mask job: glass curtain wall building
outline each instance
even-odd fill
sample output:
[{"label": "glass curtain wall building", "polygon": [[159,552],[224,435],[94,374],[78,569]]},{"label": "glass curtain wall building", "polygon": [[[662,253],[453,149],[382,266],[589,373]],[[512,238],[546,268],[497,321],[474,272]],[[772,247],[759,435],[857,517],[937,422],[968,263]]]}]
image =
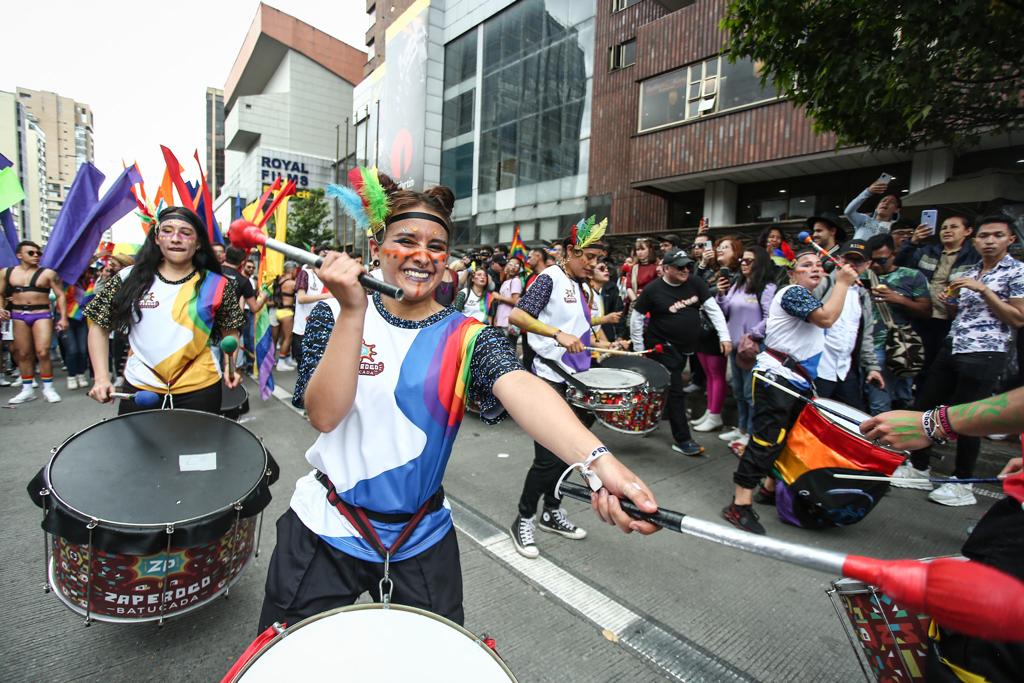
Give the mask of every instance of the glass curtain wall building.
[{"label": "glass curtain wall building", "polygon": [[594,33],[594,3],[575,0],[520,0],[445,45],[445,58],[440,181],[456,191],[457,243],[509,241],[517,224],[523,240],[554,239],[585,212],[589,155]]}]

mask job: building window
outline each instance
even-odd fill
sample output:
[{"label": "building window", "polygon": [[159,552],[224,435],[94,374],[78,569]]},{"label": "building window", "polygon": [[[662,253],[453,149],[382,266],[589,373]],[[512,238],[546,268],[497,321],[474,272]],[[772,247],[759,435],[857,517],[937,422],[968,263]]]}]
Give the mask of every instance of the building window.
[{"label": "building window", "polygon": [[636,63],[636,40],[632,39],[610,48],[610,59],[609,70],[611,71],[631,66]]},{"label": "building window", "polygon": [[624,10],[634,5],[638,4],[642,0],[611,0],[612,12],[613,13]]},{"label": "building window", "polygon": [[372,61],[375,57],[375,39],[371,39],[367,44],[367,62]]},{"label": "building window", "polygon": [[702,116],[723,112],[775,99],[779,96],[773,87],[761,88],[760,73],[754,62],[743,59],[731,64],[725,56],[716,56],[709,59],[651,78],[641,83],[639,122],[639,130],[643,132],[696,119]]},{"label": "building window", "polygon": [[367,30],[368,31],[372,29],[376,22],[376,5],[372,5],[367,11],[367,17],[368,21]]}]

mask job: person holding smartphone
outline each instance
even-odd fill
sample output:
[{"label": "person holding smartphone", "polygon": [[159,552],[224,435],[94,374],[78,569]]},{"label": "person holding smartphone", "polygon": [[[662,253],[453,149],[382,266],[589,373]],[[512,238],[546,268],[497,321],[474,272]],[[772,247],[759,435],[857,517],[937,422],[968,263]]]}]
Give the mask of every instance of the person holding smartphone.
[{"label": "person holding smartphone", "polygon": [[[866,240],[877,234],[888,233],[893,223],[899,216],[902,205],[901,199],[896,193],[888,192],[888,187],[894,177],[884,172],[878,179],[851,201],[843,212],[854,228],[853,240]],[[860,208],[871,196],[882,195],[872,215],[858,212]]]},{"label": "person holding smartphone", "polygon": [[897,250],[896,265],[917,269],[929,283],[932,310],[928,318],[913,320],[914,328],[921,337],[925,353],[924,368],[915,380],[919,387],[923,386],[928,372],[949,332],[952,320],[941,297],[951,282],[981,260],[970,239],[973,233],[973,221],[969,216],[957,213],[948,216],[942,221],[938,232],[939,244],[931,243],[927,226],[919,225],[914,232],[912,237]]}]

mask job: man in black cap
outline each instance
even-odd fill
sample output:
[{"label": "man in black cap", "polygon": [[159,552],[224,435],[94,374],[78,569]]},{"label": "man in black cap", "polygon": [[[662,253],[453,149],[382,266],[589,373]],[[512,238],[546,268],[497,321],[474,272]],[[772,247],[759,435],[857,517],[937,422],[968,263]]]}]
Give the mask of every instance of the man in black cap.
[{"label": "man in black cap", "polygon": [[489,261],[487,271],[489,279],[488,291],[496,291],[500,289],[502,279],[502,275],[504,268],[507,263],[507,258],[501,253],[496,251]]},{"label": "man in black cap", "polygon": [[[853,286],[846,290],[842,313],[825,334],[825,346],[819,362],[816,384],[818,395],[824,398],[832,398],[864,411],[862,379],[883,389],[884,384],[879,363],[873,347],[874,312],[869,290],[862,286]],[[860,275],[866,271],[870,263],[866,242],[861,240],[853,240],[836,248],[839,263],[850,266]],[[827,302],[835,292],[833,286],[837,277],[833,274],[824,279],[815,294],[821,297],[823,302]]]},{"label": "man in black cap", "polygon": [[[830,256],[836,256],[841,244],[847,240],[847,233],[836,214],[826,211],[817,216],[808,218],[805,224],[807,229],[811,234],[812,241],[828,252]],[[823,258],[822,267],[829,274],[835,267],[834,262]]]},{"label": "man in black cap", "polygon": [[663,350],[652,354],[652,358],[664,365],[672,373],[666,409],[668,413],[673,439],[672,450],[692,457],[700,456],[704,449],[692,438],[687,420],[682,372],[688,357],[696,352],[701,328],[699,310],[703,308],[718,333],[722,352],[726,357],[731,351],[731,343],[724,316],[705,282],[701,278],[693,276],[694,262],[683,250],[672,250],[662,258],[663,276],[645,286],[635,304],[635,309],[643,314],[650,314],[650,321],[644,336],[644,348]]}]

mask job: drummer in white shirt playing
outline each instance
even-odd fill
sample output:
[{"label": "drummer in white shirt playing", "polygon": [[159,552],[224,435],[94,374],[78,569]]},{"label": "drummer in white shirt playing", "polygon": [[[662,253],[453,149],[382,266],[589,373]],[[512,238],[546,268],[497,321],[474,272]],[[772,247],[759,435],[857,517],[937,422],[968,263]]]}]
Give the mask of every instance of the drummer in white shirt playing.
[{"label": "drummer in white shirt playing", "polygon": [[[753,507],[754,491],[769,472],[804,404],[785,392],[757,379],[758,374],[803,396],[810,397],[825,343],[825,331],[840,318],[848,289],[857,281],[858,273],[848,265],[837,267],[833,294],[824,304],[811,294],[825,276],[818,253],[809,248],[798,251],[789,271],[790,285],[780,289],[770,306],[765,339],[766,349],[757,356],[753,386],[753,421],[750,441],[733,476],[735,489],[733,501],[721,511],[724,518],[738,528],[757,534],[766,533]],[[775,494],[763,488],[758,493],[759,499],[769,503]]]}]

